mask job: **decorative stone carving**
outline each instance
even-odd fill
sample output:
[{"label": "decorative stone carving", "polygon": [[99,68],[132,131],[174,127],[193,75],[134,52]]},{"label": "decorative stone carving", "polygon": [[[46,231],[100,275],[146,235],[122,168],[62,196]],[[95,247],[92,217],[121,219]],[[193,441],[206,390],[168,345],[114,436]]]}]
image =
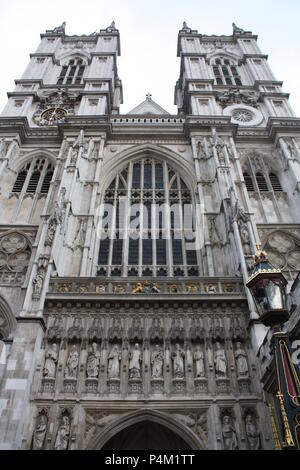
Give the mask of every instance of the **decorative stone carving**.
[{"label": "decorative stone carving", "polygon": [[47,337],[49,341],[55,340],[60,341],[63,335],[63,320],[60,316],[56,315],[54,318],[54,322],[52,326],[47,330]]},{"label": "decorative stone carving", "polygon": [[98,378],[100,366],[100,353],[98,349],[97,343],[93,342],[95,343],[92,343],[91,348],[88,355],[87,362],[87,366],[86,373],[88,378]]},{"label": "decorative stone carving", "polygon": [[[44,126],[55,125],[59,122],[63,122],[66,116],[73,115],[74,113],[74,108],[78,95],[79,94],[72,94],[68,91],[61,87],[58,91],[45,93],[39,93],[38,100],[39,98],[39,103],[37,108],[32,118],[34,123],[39,126]],[[63,110],[64,113],[57,113],[57,118],[53,114],[53,119],[51,120],[44,118],[44,112],[52,109],[55,115],[55,110]]]},{"label": "decorative stone carving", "polygon": [[205,331],[203,319],[202,317],[192,318],[192,322],[190,330],[189,335],[192,341],[204,341],[205,335]]},{"label": "decorative stone carving", "polygon": [[249,371],[249,369],[247,359],[247,355],[240,342],[237,343],[237,348],[235,352],[235,356],[237,369],[237,373],[238,377],[248,377]]},{"label": "decorative stone carving", "polygon": [[44,282],[46,275],[47,269],[49,262],[49,257],[44,255],[45,256],[41,255],[38,261],[37,272],[32,281],[32,285],[33,289],[32,294],[32,299],[35,300],[40,300],[42,292]]},{"label": "decorative stone carving", "polygon": [[32,449],[35,450],[42,450],[44,446],[46,434],[47,433],[48,419],[47,415],[43,410],[38,416],[35,429],[34,430],[32,444]]},{"label": "decorative stone carving", "polygon": [[142,341],[144,336],[144,329],[142,326],[142,324],[140,316],[134,316],[132,322],[131,328],[129,330],[128,334],[131,341]]},{"label": "decorative stone carving", "polygon": [[80,316],[78,315],[76,315],[73,321],[72,327],[68,328],[68,337],[70,341],[74,341],[78,340],[78,341],[82,340],[84,331],[82,325],[82,320]]},{"label": "decorative stone carving", "polygon": [[69,441],[70,435],[70,417],[67,415],[63,415],[61,419],[61,423],[58,429],[54,447],[55,450],[67,450],[68,448]]},{"label": "decorative stone carving", "polygon": [[99,340],[103,335],[103,330],[100,323],[100,319],[96,317],[94,317],[92,323],[92,324],[88,330],[87,334],[88,338],[90,341]]},{"label": "decorative stone carving", "polygon": [[48,224],[46,236],[45,241],[45,246],[51,247],[52,246],[57,227],[59,225],[63,226],[65,217],[66,205],[66,201],[65,197],[66,193],[66,189],[62,188],[59,199],[59,203],[56,201],[53,210],[48,220]]},{"label": "decorative stone carving", "polygon": [[162,378],[163,374],[164,356],[162,348],[157,344],[156,344],[154,349],[151,354],[152,377],[152,378],[159,379],[157,378]]},{"label": "decorative stone carving", "polygon": [[220,315],[214,315],[211,319],[211,324],[210,335],[215,341],[218,340],[223,340],[225,336],[225,330],[224,328],[222,319]]},{"label": "decorative stone carving", "polygon": [[140,283],[140,282],[136,284],[136,285],[132,290],[132,294],[136,294],[140,293],[147,294],[156,293],[160,293],[160,288],[158,284],[154,283],[144,282],[146,283]]},{"label": "decorative stone carving", "polygon": [[150,341],[154,342],[158,340],[162,341],[165,335],[165,330],[163,326],[162,321],[159,317],[153,317],[151,327],[149,331],[149,335]]},{"label": "decorative stone carving", "polygon": [[110,341],[116,341],[114,340],[121,341],[122,341],[123,334],[122,321],[120,316],[117,316],[113,318],[113,320],[111,328],[109,328],[108,335]]},{"label": "decorative stone carving", "polygon": [[65,379],[76,379],[77,377],[78,368],[79,360],[79,353],[77,347],[73,345],[70,352],[66,365],[64,372],[64,375]]},{"label": "decorative stone carving", "polygon": [[248,445],[250,450],[259,450],[260,448],[260,433],[257,427],[255,417],[251,412],[248,412],[245,418],[246,435],[247,437]]},{"label": "decorative stone carving", "polygon": [[225,351],[221,346],[221,345],[218,341],[216,344],[216,349],[214,353],[214,360],[216,376],[219,377],[226,377],[227,375],[227,361],[225,353]]},{"label": "decorative stone carving", "polygon": [[72,244],[73,249],[82,248],[84,247],[85,242],[85,238],[87,227],[87,220],[84,218],[80,218],[79,217],[77,230]]},{"label": "decorative stone carving", "polygon": [[233,29],[233,33],[236,34],[243,34],[246,32],[241,28],[239,28],[233,21],[232,25]]},{"label": "decorative stone carving", "polygon": [[44,378],[55,378],[56,376],[56,369],[58,358],[58,353],[57,346],[54,342],[49,348],[46,354],[45,359],[45,363],[43,371],[43,374]]},{"label": "decorative stone carving", "polygon": [[231,414],[224,414],[223,418],[222,419],[222,430],[224,445],[224,449],[227,450],[238,450],[238,444],[236,434],[236,432],[232,424],[232,419],[230,415]]},{"label": "decorative stone carving", "polygon": [[185,336],[185,332],[183,327],[182,326],[182,322],[180,318],[176,318],[176,316],[172,321],[172,325],[169,331],[169,335],[168,333],[169,338],[173,341],[182,340]]},{"label": "decorative stone carving", "polygon": [[[217,95],[216,99],[224,108],[231,105],[236,104],[244,104],[250,106],[257,107],[259,99],[260,99],[260,95],[254,92],[250,92],[252,93],[242,91],[237,88],[235,89],[231,89]],[[248,110],[244,110],[244,112],[249,112]],[[252,118],[252,115],[249,120],[249,122]],[[248,121],[246,116],[246,122]],[[237,110],[236,112],[241,112]],[[236,116],[235,119],[240,120],[236,118]]]},{"label": "decorative stone carving", "polygon": [[204,354],[199,345],[198,344],[194,353],[195,369],[195,377],[197,378],[201,378],[205,376],[205,375]]},{"label": "decorative stone carving", "polygon": [[12,232],[0,236],[0,278],[1,282],[5,282],[4,279],[6,278],[13,283],[15,282],[22,283],[24,280],[26,272],[31,256],[31,245],[24,235],[16,232]]},{"label": "decorative stone carving", "polygon": [[6,154],[7,146],[7,145],[4,139],[2,137],[0,140],[0,160],[4,158]]},{"label": "decorative stone carving", "polygon": [[142,361],[140,348],[138,343],[136,343],[133,349],[129,354],[129,360],[130,358],[129,367],[129,375],[130,379],[141,378],[141,365]]},{"label": "decorative stone carving", "polygon": [[176,378],[183,378],[184,376],[184,361],[185,353],[181,348],[179,344],[177,343],[175,347],[175,351],[172,353],[173,367],[173,377]]},{"label": "decorative stone carving", "polygon": [[120,377],[120,370],[121,352],[118,346],[119,345],[114,345],[112,348],[110,353],[108,357],[108,377],[110,380],[115,379],[119,379]]}]

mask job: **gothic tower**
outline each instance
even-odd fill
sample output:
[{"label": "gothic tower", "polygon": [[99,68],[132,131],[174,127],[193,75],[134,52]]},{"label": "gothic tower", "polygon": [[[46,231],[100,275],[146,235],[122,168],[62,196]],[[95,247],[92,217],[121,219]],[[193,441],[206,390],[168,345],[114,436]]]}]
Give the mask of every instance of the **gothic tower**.
[{"label": "gothic tower", "polygon": [[[256,36],[235,26],[231,36],[204,36],[184,24],[177,37],[181,72],[174,91],[178,114],[172,116],[154,101],[150,94],[128,114],[120,114],[123,87],[118,75],[117,58],[120,54],[120,35],[113,22],[109,27],[89,35],[67,36],[64,24],[41,35],[41,43],[12,93],[0,118],[0,449],[274,449],[270,415],[264,400],[272,401],[272,379],[265,370],[268,362],[267,331],[259,322],[255,307],[245,285],[252,268],[252,258],[257,242],[267,249],[272,263],[281,268],[292,286],[300,266],[300,120],[295,117],[288,100],[258,46]],[[299,312],[296,302],[291,332],[299,328]]]}]

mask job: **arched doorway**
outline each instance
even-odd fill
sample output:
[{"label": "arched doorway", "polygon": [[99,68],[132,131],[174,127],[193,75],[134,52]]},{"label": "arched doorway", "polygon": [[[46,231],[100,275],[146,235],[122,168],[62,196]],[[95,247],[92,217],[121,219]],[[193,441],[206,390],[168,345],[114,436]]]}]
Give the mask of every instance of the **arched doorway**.
[{"label": "arched doorway", "polygon": [[111,420],[108,425],[103,428],[99,434],[95,436],[89,446],[90,449],[101,450],[110,450],[114,449],[123,450],[207,450],[207,443],[202,441],[198,435],[194,432],[180,420],[168,413],[154,410],[139,410],[121,415],[119,418]]},{"label": "arched doorway", "polygon": [[114,449],[123,450],[191,450],[190,446],[184,441],[184,439],[174,432],[162,425],[151,421],[143,421],[130,426],[121,431],[114,436],[103,446],[102,450],[116,450]]}]

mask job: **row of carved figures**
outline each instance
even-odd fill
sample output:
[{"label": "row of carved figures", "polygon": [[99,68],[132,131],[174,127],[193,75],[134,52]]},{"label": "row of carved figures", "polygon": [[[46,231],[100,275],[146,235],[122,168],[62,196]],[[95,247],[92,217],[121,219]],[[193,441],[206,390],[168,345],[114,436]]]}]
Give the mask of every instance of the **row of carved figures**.
[{"label": "row of carved figures", "polygon": [[[238,450],[239,446],[237,437],[237,433],[233,421],[232,414],[228,411],[225,410],[222,415],[221,420],[222,433],[224,450]],[[249,451],[250,450],[259,450],[261,447],[261,443],[260,432],[257,425],[256,418],[253,412],[250,410],[244,415],[244,422]],[[67,450],[69,446],[71,427],[71,417],[69,413],[63,413],[61,416],[54,444],[54,450]],[[40,450],[44,448],[45,444],[45,440],[48,428],[48,417],[46,412],[42,411],[38,416],[33,434],[32,443],[32,450]]]},{"label": "row of carved figures", "polygon": [[[97,343],[94,342],[90,347],[87,358],[86,369],[86,374],[87,378],[98,378],[100,370],[100,361],[101,355]],[[141,378],[143,355],[140,345],[136,343],[129,352],[129,378]],[[118,379],[120,376],[120,365],[122,353],[119,345],[115,344],[111,349],[107,359],[108,379]],[[152,378],[162,378],[165,356],[163,348],[157,343],[152,350],[150,358]],[[55,378],[58,359],[58,348],[56,343],[52,343],[47,350],[43,373],[44,378]],[[186,353],[179,343],[177,343],[171,355],[173,367],[173,378],[183,378],[185,373],[185,357]],[[74,343],[69,353],[64,371],[64,376],[67,380],[77,378],[79,362],[79,349]],[[214,354],[214,366],[217,377],[227,377],[228,362],[225,351],[221,344],[217,342]],[[241,343],[237,343],[235,353],[235,357],[238,377],[248,377],[249,371],[247,358],[247,354]],[[205,377],[205,361],[204,353],[200,345],[196,345],[193,357],[193,361],[195,365],[195,376],[198,378]]]}]

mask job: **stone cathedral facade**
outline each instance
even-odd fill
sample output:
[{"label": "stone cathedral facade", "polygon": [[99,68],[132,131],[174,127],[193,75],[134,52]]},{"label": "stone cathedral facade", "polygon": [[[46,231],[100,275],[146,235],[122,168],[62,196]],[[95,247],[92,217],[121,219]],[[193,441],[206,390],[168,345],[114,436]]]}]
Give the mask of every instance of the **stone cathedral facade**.
[{"label": "stone cathedral facade", "polygon": [[123,92],[117,66],[121,40],[115,24],[89,35],[67,36],[64,24],[41,35],[41,42],[9,98],[0,118],[0,315],[1,362],[0,367],[0,449],[274,449],[272,423],[267,405],[269,389],[262,384],[262,364],[269,360],[265,339],[266,331],[260,324],[245,284],[252,269],[252,257],[258,242],[268,251],[270,262],[282,269],[291,287],[300,267],[300,120],[295,117],[281,83],[276,80],[257,44],[257,36],[234,25],[232,36],[204,36],[184,24],[178,35],[179,78],[174,89],[178,114],[172,116],[147,95],[145,101],[127,114],[120,114]]}]

